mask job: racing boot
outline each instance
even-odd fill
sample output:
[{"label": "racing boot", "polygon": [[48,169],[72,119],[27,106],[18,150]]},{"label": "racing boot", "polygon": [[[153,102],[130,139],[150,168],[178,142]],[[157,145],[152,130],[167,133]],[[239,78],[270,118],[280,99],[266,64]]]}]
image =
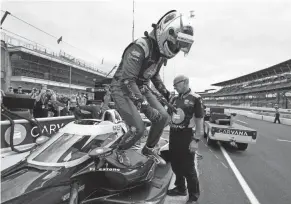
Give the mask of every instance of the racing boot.
[{"label": "racing boot", "polygon": [[186,196],[187,194],[186,188],[184,187],[185,188],[174,187],[174,188],[167,191],[167,195],[170,196]]},{"label": "racing boot", "polygon": [[116,153],[117,158],[118,162],[122,164],[127,167],[131,166],[131,163],[129,158],[124,150],[117,150]]},{"label": "racing boot", "polygon": [[150,148],[145,145],[142,150],[142,154],[149,157],[153,157],[155,161],[158,165],[164,166],[166,165],[166,161],[155,152],[154,148]]}]

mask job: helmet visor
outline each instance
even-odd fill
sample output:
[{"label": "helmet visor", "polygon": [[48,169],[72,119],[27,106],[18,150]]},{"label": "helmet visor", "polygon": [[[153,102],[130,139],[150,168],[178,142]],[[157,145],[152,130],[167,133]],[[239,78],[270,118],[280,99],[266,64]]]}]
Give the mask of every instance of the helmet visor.
[{"label": "helmet visor", "polygon": [[188,34],[180,32],[179,31],[177,39],[177,43],[179,47],[179,49],[185,53],[185,54],[189,53],[189,52],[194,41],[193,39],[193,35]]}]

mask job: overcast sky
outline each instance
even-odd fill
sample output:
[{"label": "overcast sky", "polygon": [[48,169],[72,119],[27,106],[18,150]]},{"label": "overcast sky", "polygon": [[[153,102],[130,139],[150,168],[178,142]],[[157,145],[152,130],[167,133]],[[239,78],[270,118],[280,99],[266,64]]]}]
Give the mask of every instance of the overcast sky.
[{"label": "overcast sky", "polygon": [[[189,54],[186,58],[182,53],[168,61],[168,65],[162,69],[161,77],[165,79],[165,83],[169,90],[173,90],[172,83],[173,79],[176,75],[183,74],[189,76],[192,89],[196,91],[202,91],[208,88],[212,88],[211,84],[263,69],[291,58],[291,0],[225,0],[199,1],[195,0],[187,1],[178,0],[166,1],[145,1],[135,0],[135,38],[142,37],[145,30],[151,31],[151,24],[155,22],[169,10],[174,9],[184,12],[195,11],[194,27],[195,33],[195,41]],[[104,59],[104,65],[100,67],[105,71],[109,71],[114,64],[119,64],[122,53],[126,46],[132,41],[133,0],[119,1],[70,1],[60,2],[22,1],[14,2],[2,1],[1,9],[10,13],[55,36],[63,36],[63,40],[80,49],[74,48],[63,43],[58,45],[55,39],[9,16],[1,27],[55,50],[61,49],[76,56],[98,64]]]}]

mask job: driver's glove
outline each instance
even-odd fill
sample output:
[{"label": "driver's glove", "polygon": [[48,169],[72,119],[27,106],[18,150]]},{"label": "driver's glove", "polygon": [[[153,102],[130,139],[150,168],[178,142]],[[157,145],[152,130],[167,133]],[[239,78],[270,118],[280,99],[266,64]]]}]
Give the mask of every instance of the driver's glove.
[{"label": "driver's glove", "polygon": [[174,113],[177,114],[177,110],[172,104],[168,104],[167,109],[168,114],[171,115]]},{"label": "driver's glove", "polygon": [[170,100],[170,93],[167,89],[163,89],[161,92],[161,93],[167,101],[168,103]]},{"label": "driver's glove", "polygon": [[137,107],[140,111],[140,112],[144,113],[147,118],[152,122],[156,122],[160,121],[162,117],[159,111],[149,105],[149,103],[145,100],[139,100],[136,105]]}]

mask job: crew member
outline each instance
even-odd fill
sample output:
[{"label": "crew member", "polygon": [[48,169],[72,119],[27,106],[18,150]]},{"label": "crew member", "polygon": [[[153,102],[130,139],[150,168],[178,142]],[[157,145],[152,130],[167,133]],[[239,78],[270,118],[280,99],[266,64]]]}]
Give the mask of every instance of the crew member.
[{"label": "crew member", "polygon": [[[193,93],[189,87],[189,79],[185,76],[181,75],[174,78],[174,88],[180,94],[174,97],[172,101],[173,106],[177,109],[176,113],[168,112],[171,114],[170,131],[169,147],[172,169],[176,176],[175,187],[166,193],[170,196],[187,196],[185,181],[185,177],[187,182],[189,198],[187,204],[195,203],[198,199],[200,194],[198,176],[195,167],[195,160],[194,162],[195,154],[198,149],[198,144],[204,132],[203,127],[204,107],[200,95]],[[192,130],[195,126],[196,130],[194,135]]]},{"label": "crew member", "polygon": [[44,118],[48,117],[48,111],[46,107],[47,101],[46,93],[47,89],[47,85],[42,83],[40,93],[36,96],[36,100],[33,112],[34,117],[37,118]]},{"label": "crew member", "polygon": [[275,116],[274,123],[276,123],[278,121],[279,124],[281,124],[280,119],[280,114],[278,105],[276,103],[275,108]]},{"label": "crew member", "polygon": [[163,64],[166,65],[167,59],[173,58],[179,51],[183,51],[186,55],[190,50],[193,40],[193,27],[191,24],[191,19],[173,10],[164,15],[156,24],[153,24],[153,29],[149,34],[145,31],[145,37],[137,39],[126,48],[123,53],[121,62],[113,78],[111,85],[111,96],[115,103],[117,109],[120,114],[129,127],[129,131],[124,135],[116,153],[119,162],[127,166],[130,166],[130,160],[125,151],[130,148],[143,136],[145,128],[141,117],[139,111],[145,114],[148,119],[151,120],[152,124],[145,147],[141,150],[143,154],[149,156],[154,156],[159,164],[163,165],[165,162],[154,150],[155,145],[158,143],[164,127],[166,126],[169,120],[169,116],[163,107],[147,87],[150,81],[154,84],[155,88],[167,99],[169,99],[170,92],[167,90],[160,77],[159,72]]},{"label": "crew member", "polygon": [[107,84],[105,87],[105,90],[106,92],[103,98],[103,103],[102,101],[101,108],[103,114],[105,111],[111,109],[109,108],[109,104],[111,101],[111,95],[110,88]]}]

